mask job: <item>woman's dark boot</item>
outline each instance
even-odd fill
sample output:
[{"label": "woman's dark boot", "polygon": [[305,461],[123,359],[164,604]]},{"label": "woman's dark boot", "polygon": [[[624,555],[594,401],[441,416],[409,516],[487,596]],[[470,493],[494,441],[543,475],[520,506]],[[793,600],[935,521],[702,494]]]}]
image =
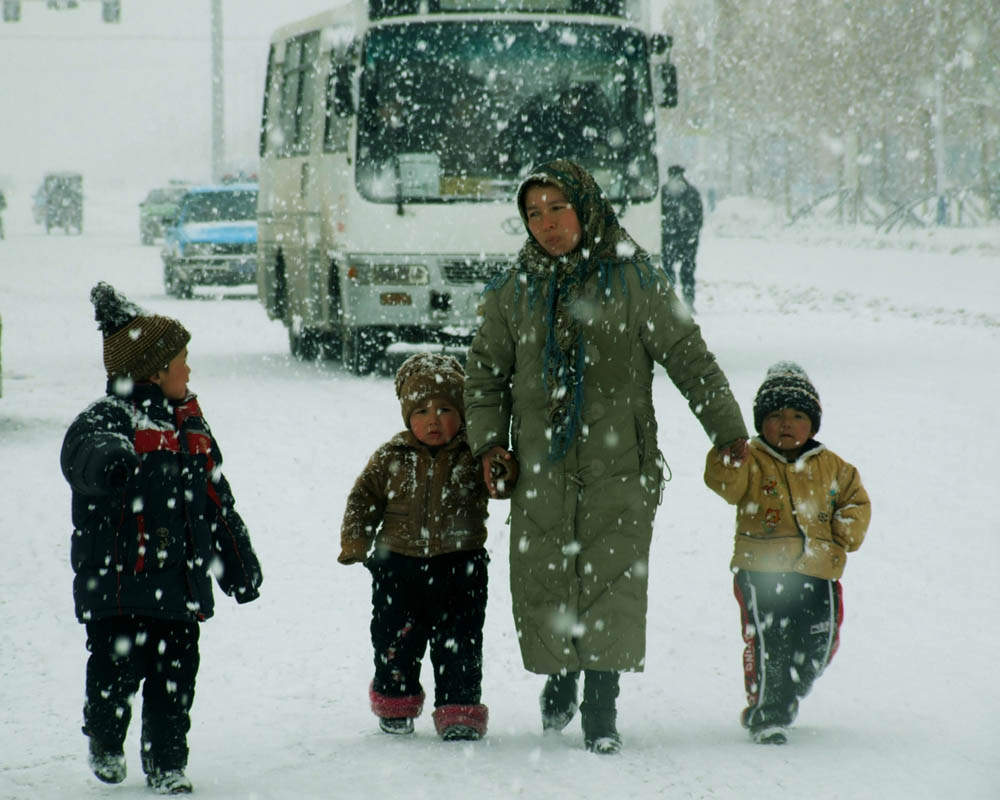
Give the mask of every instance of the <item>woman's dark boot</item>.
[{"label": "woman's dark boot", "polygon": [[597,671],[585,670],[584,675],[583,703],[580,707],[585,746],[588,751],[600,754],[616,754],[621,751],[622,741],[616,727],[616,699],[619,693],[619,673],[612,671]]},{"label": "woman's dark boot", "polygon": [[569,724],[578,709],[577,696],[577,688],[579,672],[567,672],[549,675],[540,698],[543,731],[561,731]]}]

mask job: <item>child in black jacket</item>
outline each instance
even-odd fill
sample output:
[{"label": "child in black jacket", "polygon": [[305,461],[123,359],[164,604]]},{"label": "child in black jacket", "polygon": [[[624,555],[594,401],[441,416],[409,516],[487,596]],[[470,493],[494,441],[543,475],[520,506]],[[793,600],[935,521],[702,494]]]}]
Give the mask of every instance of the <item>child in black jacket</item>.
[{"label": "child in black jacket", "polygon": [[77,619],[86,625],[88,652],[83,731],[90,739],[90,767],[101,781],[119,784],[127,775],[123,746],[130,718],[132,697],[143,683],[141,763],[149,786],[164,794],[188,793],[192,787],[185,774],[188,752],[186,737],[199,662],[198,623],[213,615],[212,574],[225,592],[241,603],[257,599],[262,571],[221,469],[222,456],[193,394],[188,394],[187,331],[177,320],[149,314],[128,301],[107,284],[99,283],[90,294],[104,339],[104,361],[108,376],[107,394],[82,412],[70,426],[61,449],[61,468],[72,489],[74,596]]}]

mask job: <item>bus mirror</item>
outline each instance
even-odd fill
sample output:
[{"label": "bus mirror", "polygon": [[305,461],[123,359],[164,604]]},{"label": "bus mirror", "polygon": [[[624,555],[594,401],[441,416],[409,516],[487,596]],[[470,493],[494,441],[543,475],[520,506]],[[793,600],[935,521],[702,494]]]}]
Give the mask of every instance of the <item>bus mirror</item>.
[{"label": "bus mirror", "polygon": [[661,106],[668,108],[673,108],[677,106],[678,102],[678,86],[677,71],[675,65],[668,62],[660,65],[660,76],[662,87]]},{"label": "bus mirror", "polygon": [[651,44],[651,51],[654,56],[662,56],[668,53],[672,47],[672,37],[666,34],[658,33],[652,35],[650,40]]}]

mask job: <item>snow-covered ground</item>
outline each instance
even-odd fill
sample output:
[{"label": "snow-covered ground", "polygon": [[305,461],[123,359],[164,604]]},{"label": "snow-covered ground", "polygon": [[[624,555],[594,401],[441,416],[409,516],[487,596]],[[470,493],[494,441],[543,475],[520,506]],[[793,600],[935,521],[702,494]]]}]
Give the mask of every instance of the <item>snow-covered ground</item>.
[{"label": "snow-covered ground", "polygon": [[0,415],[0,799],[145,798],[134,728],[127,742],[129,777],[121,787],[102,786],[88,772],[80,723],[85,659],[84,632],[73,616],[69,560],[69,490],[57,467],[60,442],[70,419],[103,391],[100,342],[87,292],[98,279],[108,280],[144,307],[180,318],[191,331],[192,383],[226,455],[225,467],[266,572],[260,601],[239,608],[219,592],[217,617],[205,624],[188,775],[204,798],[811,798],[995,798],[1000,796],[1000,691],[997,686],[1000,531],[993,505],[997,398],[1000,394],[1000,233],[965,232],[943,249],[931,234],[852,247],[850,231],[785,231],[760,221],[743,237],[720,214],[704,237],[699,264],[699,319],[746,412],[768,365],[781,358],[801,361],[820,390],[824,408],[821,440],[859,467],[874,504],[868,541],[847,567],[842,649],[805,703],[787,747],[755,747],[736,722],[743,703],[739,620],[728,571],[733,511],[703,486],[701,475],[707,440],[662,370],[655,386],[662,446],[673,472],[656,524],[651,570],[648,669],[623,678],[619,717],[626,748],[618,758],[586,754],[576,722],[560,736],[542,738],[537,704],[541,680],[521,668],[509,607],[504,503],[494,503],[490,522],[491,592],[486,628],[484,698],[492,713],[489,735],[478,743],[443,744],[425,713],[412,739],[380,735],[367,705],[369,584],[365,570],[335,563],[344,497],[372,449],[402,425],[389,378],[351,376],[334,364],[306,365],[290,360],[283,329],[246,297],[168,299],[163,293],[158,249],[139,246],[134,192],[90,189],[84,236],[44,235],[21,202],[7,212],[8,238],[0,243],[3,385]]}]

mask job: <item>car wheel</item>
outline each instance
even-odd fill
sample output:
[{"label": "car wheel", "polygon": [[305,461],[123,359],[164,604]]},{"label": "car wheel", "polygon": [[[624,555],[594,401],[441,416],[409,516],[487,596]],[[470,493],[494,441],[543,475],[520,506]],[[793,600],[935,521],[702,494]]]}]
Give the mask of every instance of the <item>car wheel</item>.
[{"label": "car wheel", "polygon": [[164,261],[164,285],[165,291],[168,296],[177,296],[177,281],[175,272],[172,266],[166,261]]},{"label": "car wheel", "polygon": [[181,279],[172,263],[164,260],[164,286],[167,295],[179,298],[190,298],[192,293],[190,284]]}]

